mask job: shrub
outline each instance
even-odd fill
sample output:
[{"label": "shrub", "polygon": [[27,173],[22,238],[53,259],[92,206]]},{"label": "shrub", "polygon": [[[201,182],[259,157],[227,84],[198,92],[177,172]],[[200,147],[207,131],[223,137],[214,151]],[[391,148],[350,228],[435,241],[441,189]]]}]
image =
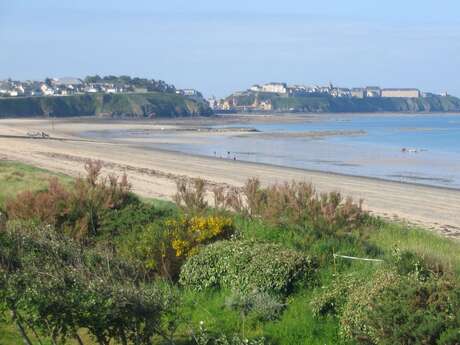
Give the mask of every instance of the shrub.
[{"label": "shrub", "polygon": [[49,185],[46,190],[33,193],[29,192],[20,193],[15,199],[8,200],[6,204],[6,210],[9,219],[35,219],[47,224],[51,225],[57,229],[68,232],[76,239],[84,241],[98,233],[102,213],[109,209],[120,209],[133,202],[134,198],[130,192],[130,186],[125,175],[120,179],[112,175],[106,178],[99,178],[102,166],[100,162],[88,161],[85,166],[87,177],[77,179],[73,188],[67,189],[55,178],[50,180]]},{"label": "shrub", "polygon": [[208,244],[217,240],[229,238],[235,231],[232,219],[228,217],[214,216],[192,216],[182,216],[181,218],[168,220],[164,223],[173,237],[172,246],[176,252],[176,256],[180,257],[181,256],[186,257],[196,253],[198,246]]},{"label": "shrub", "polygon": [[341,315],[350,293],[354,291],[357,287],[363,283],[363,279],[352,275],[340,275],[334,279],[330,285],[321,287],[320,291],[317,291],[311,302],[312,311],[315,316],[322,316],[330,314],[333,315]]},{"label": "shrub", "polygon": [[375,295],[367,311],[366,323],[375,344],[451,344],[449,345],[460,344],[460,287],[451,281],[444,279],[433,278],[426,280],[421,280],[414,276],[404,277],[395,284]]},{"label": "shrub", "polygon": [[172,235],[165,226],[161,223],[152,223],[142,228],[142,230],[135,232],[121,238],[117,242],[117,250],[120,255],[136,265],[139,269],[143,270],[146,275],[158,275],[174,281],[177,276],[181,265],[182,259],[175,256],[175,251],[172,247]]},{"label": "shrub", "polygon": [[57,178],[50,178],[47,190],[35,192],[26,191],[18,194],[16,198],[6,200],[6,211],[9,219],[20,219],[22,220],[35,219],[54,226],[64,221],[64,217],[65,209],[70,197],[70,193],[64,186],[60,184]]},{"label": "shrub", "polygon": [[174,198],[175,203],[179,206],[184,208],[187,212],[195,213],[200,212],[204,210],[208,207],[208,203],[206,201],[206,194],[205,181],[199,178],[190,180],[184,178],[177,181],[177,192]]},{"label": "shrub", "polygon": [[134,202],[121,209],[107,209],[101,216],[99,232],[110,236],[111,237],[119,235],[127,232],[140,231],[145,226],[155,221],[163,219],[173,213],[171,211],[159,209],[157,207],[140,202]]},{"label": "shrub", "polygon": [[[30,331],[38,337],[44,335],[51,338],[53,344],[64,344],[77,335],[78,329],[85,328],[100,344],[121,343],[151,344],[153,336],[163,336],[169,338],[168,333],[174,329],[177,297],[173,290],[157,284],[145,284],[140,275],[132,266],[106,252],[86,248],[64,236],[46,228],[38,229],[8,229],[0,233],[0,314],[8,311],[13,316],[13,320],[20,329],[26,329],[25,334]],[[166,324],[163,319],[170,319]],[[44,343],[38,338],[38,343]]]},{"label": "shrub", "polygon": [[245,316],[249,316],[259,321],[272,321],[278,318],[286,305],[280,302],[279,299],[265,292],[254,291],[246,293],[242,293],[236,290],[231,296],[226,299],[226,306],[231,309],[239,311]]},{"label": "shrub", "polygon": [[201,290],[214,287],[230,288],[244,292],[255,291],[273,293],[288,293],[296,281],[307,273],[311,273],[313,268],[312,260],[295,251],[286,249],[276,244],[257,243],[250,241],[222,241],[207,246],[196,255],[189,257],[182,269],[180,275],[180,283],[196,290]]},{"label": "shrub", "polygon": [[429,258],[423,257],[412,252],[407,250],[401,250],[397,247],[394,247],[392,254],[389,261],[389,266],[399,274],[404,275],[413,274],[421,278],[428,279],[432,274],[440,276],[444,273],[444,267],[437,261],[430,260]]},{"label": "shrub", "polygon": [[181,265],[187,257],[198,252],[200,246],[222,239],[230,237],[234,231],[233,221],[229,218],[216,216],[183,216],[177,219],[169,219],[162,222],[150,224],[130,237],[124,237],[122,243],[118,245],[121,255],[136,261],[150,274],[156,274],[173,280],[177,279]]},{"label": "shrub", "polygon": [[359,343],[367,344],[458,344],[460,340],[460,288],[457,282],[444,278],[433,276],[428,277],[413,273],[405,276],[401,276],[387,270],[381,270],[368,283],[355,286],[351,292],[343,309],[340,322],[342,335],[346,338],[353,339]]},{"label": "shrub", "polygon": [[374,337],[374,331],[369,325],[368,321],[369,310],[372,304],[372,300],[374,296],[381,293],[386,289],[397,284],[400,277],[392,271],[386,270],[381,270],[376,272],[372,278],[367,283],[357,286],[351,291],[343,308],[343,311],[340,320],[340,332],[343,337],[349,339],[355,339],[365,344],[371,341]]},{"label": "shrub", "polygon": [[364,224],[368,214],[362,210],[362,201],[356,203],[350,198],[344,198],[339,192],[333,192],[326,194],[318,194],[312,185],[304,182],[295,182],[272,185],[266,188],[262,188],[259,180],[254,178],[247,181],[244,187],[238,192],[234,189],[228,190],[226,194],[222,189],[214,190],[216,206],[229,208],[252,217],[259,217],[266,221],[275,225],[307,225],[323,234],[334,234],[338,232],[349,232]]}]

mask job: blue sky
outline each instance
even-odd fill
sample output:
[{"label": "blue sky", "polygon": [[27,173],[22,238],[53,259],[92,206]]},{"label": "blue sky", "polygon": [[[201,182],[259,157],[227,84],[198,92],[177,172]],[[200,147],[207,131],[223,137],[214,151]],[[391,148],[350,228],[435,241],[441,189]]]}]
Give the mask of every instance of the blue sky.
[{"label": "blue sky", "polygon": [[235,90],[246,89],[252,84],[273,81],[285,81],[289,83],[325,84],[330,81],[339,86],[380,85],[386,87],[418,87],[426,91],[441,92],[445,91],[460,96],[460,0],[332,0],[324,1],[292,0],[277,1],[247,0],[220,1],[212,0],[170,0],[166,1],[144,0],[58,0],[0,0],[0,78],[37,79],[65,76],[84,76],[90,74],[124,74],[162,79],[179,87],[191,87],[199,89],[207,95],[225,96]]}]

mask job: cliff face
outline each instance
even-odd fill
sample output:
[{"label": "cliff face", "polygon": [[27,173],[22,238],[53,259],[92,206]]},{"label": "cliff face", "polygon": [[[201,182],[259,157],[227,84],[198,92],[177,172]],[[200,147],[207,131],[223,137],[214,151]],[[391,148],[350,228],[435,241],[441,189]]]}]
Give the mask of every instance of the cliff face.
[{"label": "cliff face", "polygon": [[30,117],[51,116],[60,117],[83,116],[112,116],[135,117],[164,117],[187,116],[202,116],[211,115],[212,111],[206,103],[190,99],[183,96],[169,93],[151,92],[150,93],[134,94],[89,94],[69,96],[48,97],[0,98],[0,117]]},{"label": "cliff face", "polygon": [[328,96],[294,96],[290,97],[264,93],[265,94],[247,94],[236,96],[230,96],[229,99],[236,100],[237,105],[242,106],[251,106],[254,102],[256,98],[260,101],[271,101],[274,112],[310,112],[314,113],[329,112],[412,112],[460,112],[460,99],[452,96],[440,96],[434,95],[422,98],[366,98],[362,99],[354,98],[335,98]]}]

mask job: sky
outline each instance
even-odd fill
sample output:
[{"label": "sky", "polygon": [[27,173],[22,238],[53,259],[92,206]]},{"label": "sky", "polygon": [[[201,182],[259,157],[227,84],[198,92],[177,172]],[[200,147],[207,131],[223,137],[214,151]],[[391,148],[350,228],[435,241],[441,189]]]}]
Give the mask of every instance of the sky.
[{"label": "sky", "polygon": [[371,85],[386,87],[416,87],[428,92],[447,92],[460,97],[460,1],[456,0],[277,0],[169,0],[165,1],[153,0],[0,0],[0,79],[43,79],[47,77],[82,77],[88,75],[128,75],[165,80],[179,88],[196,88],[208,96],[223,97],[237,90],[245,90],[253,84],[277,81],[293,84],[332,84],[344,87],[357,87]]}]

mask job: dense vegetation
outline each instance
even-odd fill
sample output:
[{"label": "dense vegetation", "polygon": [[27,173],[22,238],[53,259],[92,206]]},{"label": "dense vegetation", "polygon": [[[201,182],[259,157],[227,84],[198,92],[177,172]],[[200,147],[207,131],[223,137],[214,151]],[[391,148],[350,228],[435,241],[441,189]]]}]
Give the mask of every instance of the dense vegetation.
[{"label": "dense vegetation", "polygon": [[34,97],[0,98],[0,117],[24,117],[47,116],[63,117],[78,116],[112,116],[135,117],[163,117],[209,115],[212,114],[207,102],[190,99],[183,96],[172,93],[160,92],[148,92],[150,93],[96,94],[90,94],[67,96],[45,97]]},{"label": "dense vegetation", "polygon": [[148,79],[146,78],[132,77],[124,75],[118,76],[111,75],[103,76],[96,75],[92,76],[88,76],[84,78],[84,82],[88,84],[95,83],[105,83],[112,84],[116,86],[138,88],[144,88],[150,92],[154,91],[163,92],[175,92],[175,87],[161,80]]},{"label": "dense vegetation", "polygon": [[[91,162],[86,163],[87,177],[71,181],[50,174],[47,187],[41,181],[48,173],[22,165],[0,162],[0,186],[11,186],[0,190],[0,339],[1,345],[38,344],[137,344],[257,345],[270,344],[415,344],[452,345],[460,343],[460,244],[425,231],[385,222],[366,213],[360,204],[335,193],[320,196],[311,185],[295,182],[263,188],[257,179],[252,179],[242,188],[210,188],[201,180],[179,180],[176,204],[154,201],[143,201],[131,193],[127,178],[101,177],[101,163]],[[340,255],[375,259],[376,261],[349,260]],[[211,208],[209,198],[215,200]]]},{"label": "dense vegetation", "polygon": [[273,110],[283,112],[287,111],[304,112],[404,112],[456,112],[460,111],[460,99],[452,96],[445,96],[431,95],[421,98],[366,98],[362,99],[354,98],[336,98],[329,96],[316,95],[300,96],[287,96],[268,93],[255,93],[251,92],[236,96],[230,96],[231,99],[236,99],[237,105],[242,106],[248,106],[252,105],[257,97],[259,101],[265,101],[269,100],[272,102]]}]

